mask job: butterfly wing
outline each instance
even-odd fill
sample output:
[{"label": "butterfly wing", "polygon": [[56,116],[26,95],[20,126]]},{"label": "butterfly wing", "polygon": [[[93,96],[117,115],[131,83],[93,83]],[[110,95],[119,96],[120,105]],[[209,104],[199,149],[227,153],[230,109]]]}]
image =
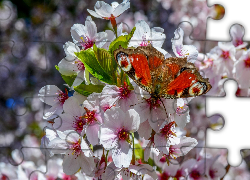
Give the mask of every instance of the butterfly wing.
[{"label": "butterfly wing", "polygon": [[143,89],[151,94],[167,98],[176,98],[191,97],[200,95],[204,94],[210,90],[211,86],[208,81],[208,79],[205,79],[201,76],[193,63],[187,62],[187,58],[182,58],[172,57],[165,59],[163,54],[156,49],[151,45],[125,49],[120,46],[117,50],[114,51],[114,56],[121,69],[125,71],[128,76],[138,85]]},{"label": "butterfly wing", "polygon": [[149,92],[150,94],[152,91],[152,80],[150,72],[150,70],[148,62],[148,57],[146,53],[144,52],[142,48],[137,48],[135,49],[131,48],[125,49],[120,46],[117,50],[114,51],[114,56],[118,64],[121,68],[132,80],[144,90]]},{"label": "butterfly wing", "polygon": [[166,65],[172,64],[177,65],[179,65],[179,72],[173,75],[176,77],[169,83],[164,86],[161,93],[163,97],[170,98],[182,98],[198,96],[207,93],[211,88],[211,86],[207,79],[202,77],[197,69],[193,63],[187,62],[187,58],[177,58],[173,59],[169,58],[166,61]]}]

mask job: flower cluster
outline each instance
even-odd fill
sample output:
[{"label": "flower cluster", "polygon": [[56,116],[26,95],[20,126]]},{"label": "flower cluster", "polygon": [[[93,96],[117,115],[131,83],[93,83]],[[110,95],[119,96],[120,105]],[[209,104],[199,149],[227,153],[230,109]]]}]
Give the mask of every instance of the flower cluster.
[{"label": "flower cluster", "polygon": [[[156,99],[136,85],[118,66],[113,56],[113,51],[121,46],[125,48],[151,45],[165,55],[165,59],[172,56],[161,47],[166,37],[163,29],[159,27],[150,28],[145,21],[138,21],[130,32],[123,32],[123,24],[116,25],[116,17],[129,8],[130,4],[129,0],[125,0],[120,4],[114,2],[110,5],[99,1],[95,4],[94,10],[87,10],[93,17],[110,20],[114,31],[97,32],[96,24],[89,15],[86,19],[85,24],[74,24],[71,29],[73,42],[66,42],[64,46],[66,57],[61,60],[56,68],[60,73],[67,85],[65,92],[54,85],[47,85],[40,89],[39,94],[41,101],[51,106],[42,117],[52,124],[51,129],[46,129],[46,135],[42,138],[41,147],[52,156],[56,154],[63,154],[64,158],[62,164],[63,172],[68,175],[73,175],[77,173],[96,179],[115,179],[167,179],[171,178],[183,179],[187,177],[191,179],[201,179],[206,177],[214,179],[223,177],[225,173],[224,165],[215,161],[219,158],[209,158],[200,156],[196,159],[185,160],[182,164],[175,165],[171,162],[185,155],[198,144],[197,139],[186,136],[184,128],[190,121],[189,112],[189,103],[192,98],[174,100],[162,98]],[[187,62],[195,62],[198,55],[197,49],[191,45],[183,45],[184,31],[179,27],[175,32],[172,41],[172,48],[176,57],[187,58]],[[231,67],[230,61],[233,61],[230,49],[225,52],[221,50],[220,58],[229,58],[227,67]],[[97,150],[102,150],[101,156],[96,155]],[[226,67],[217,65],[218,71]]]},{"label": "flower cluster", "polygon": [[[248,44],[242,40],[244,33],[244,28],[240,25],[237,24],[231,27],[230,33],[232,37],[232,42],[218,42],[218,45],[211,49],[210,52],[205,55],[205,59],[199,59],[195,62],[199,70],[203,72],[205,77],[209,78],[212,88],[208,94],[215,96],[219,96],[223,94],[222,86],[224,81],[228,78],[234,78],[238,83],[238,87],[237,96],[250,96],[249,86],[250,88],[250,81],[248,77],[250,76],[250,50],[246,48]],[[204,57],[202,54],[200,57]]]}]

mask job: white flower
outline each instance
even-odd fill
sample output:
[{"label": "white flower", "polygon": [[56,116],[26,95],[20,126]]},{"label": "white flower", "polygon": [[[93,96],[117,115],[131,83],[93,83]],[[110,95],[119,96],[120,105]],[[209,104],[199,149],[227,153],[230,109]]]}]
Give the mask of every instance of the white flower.
[{"label": "white flower", "polygon": [[172,44],[172,47],[173,51],[177,57],[183,57],[181,58],[187,57],[187,61],[190,62],[194,63],[196,61],[198,54],[198,52],[195,46],[191,45],[183,45],[183,42],[184,32],[179,26],[179,28],[175,30],[174,35],[175,33],[175,37],[171,40]]},{"label": "white flower", "polygon": [[63,106],[64,113],[62,114],[57,118],[54,121],[53,127],[61,131],[70,130],[74,130],[83,136],[85,132],[85,131],[82,130],[85,128],[83,128],[86,123],[86,121],[83,116],[85,112],[84,108],[81,106],[76,98],[72,96],[73,97],[69,97],[65,102]]},{"label": "white flower", "polygon": [[232,77],[232,72],[234,65],[235,60],[236,62],[235,56],[236,50],[233,44],[230,42],[224,43],[226,42],[218,42],[218,46],[217,46],[210,51],[217,54],[218,54],[218,58],[213,61],[216,68],[216,74],[223,75],[224,72],[228,77]]},{"label": "white flower", "polygon": [[174,116],[174,120],[178,126],[178,127],[183,128],[186,126],[186,123],[190,122],[189,110],[188,103],[186,99],[179,98],[178,100],[177,98],[176,108],[176,112],[172,115]]},{"label": "white flower", "polygon": [[100,138],[100,142],[103,146],[104,148],[109,150],[112,149],[112,158],[117,168],[118,167],[128,167],[132,158],[132,150],[130,146],[131,141],[130,137],[130,133],[137,131],[139,127],[140,122],[140,118],[138,114],[135,110],[131,109],[125,112],[124,112],[119,108],[115,107],[111,107],[113,108],[107,110],[104,114],[104,122],[101,128]]},{"label": "white flower", "polygon": [[65,89],[65,93],[60,90],[57,86],[53,85],[49,85],[42,87],[39,91],[39,92],[38,96],[40,96],[40,100],[45,103],[53,107],[46,111],[43,117],[43,118],[47,120],[55,118],[63,112],[63,108],[62,108],[64,103],[68,98],[68,92],[66,88]]},{"label": "white flower", "polygon": [[106,98],[107,103],[109,101],[112,99],[114,106],[115,104],[119,106],[124,111],[128,111],[126,110],[130,109],[130,105],[134,105],[138,102],[134,90],[130,90],[130,89],[126,82],[123,83],[125,84],[120,87],[118,87],[114,85],[106,85],[103,89],[101,95],[102,93],[102,98],[104,98],[103,102],[104,101],[105,101]]},{"label": "white flower", "polygon": [[99,138],[99,131],[100,127],[103,122],[102,116],[103,116],[100,105],[100,101],[99,94],[97,93],[93,93],[86,98],[88,99],[84,101],[82,106],[85,110],[83,116],[85,123],[83,127],[83,131],[85,131],[81,133],[84,134],[86,133],[86,136],[89,142],[93,145],[94,145],[98,144]]},{"label": "white flower", "polygon": [[157,131],[154,137],[154,139],[155,147],[161,151],[165,154],[169,154],[169,149],[170,145],[175,145],[180,143],[180,139],[181,138],[177,137],[175,130],[174,131],[175,126],[175,122],[173,121],[170,122],[166,121],[162,123],[161,128],[160,126],[158,133]]},{"label": "white flower", "polygon": [[206,173],[209,178],[213,180],[220,179],[224,176],[226,172],[225,168],[220,162],[216,162],[219,157],[220,156],[216,156],[216,157],[209,159],[207,157],[206,162]]},{"label": "white flower", "polygon": [[175,145],[171,145],[169,149],[169,154],[171,157],[175,159],[176,158],[182,156],[184,156],[198,144],[197,140],[193,138],[184,136],[180,138],[180,143]]},{"label": "white flower", "polygon": [[81,24],[74,24],[71,28],[71,35],[73,39],[74,43],[78,44],[76,45],[81,45],[83,48],[85,50],[92,47],[94,44],[95,43],[97,47],[101,47],[106,43],[107,33],[103,32],[101,32],[97,33],[97,29],[96,24],[92,20],[90,16],[88,16],[85,22],[85,26]]},{"label": "white flower", "polygon": [[234,69],[233,71],[235,74],[235,76],[239,85],[239,87],[243,89],[248,88],[250,87],[250,78],[249,80],[250,74],[250,50],[248,50],[243,53],[243,55],[239,58],[240,59],[236,61],[234,65]]},{"label": "white flower", "polygon": [[63,75],[68,76],[77,75],[72,85],[72,87],[80,85],[85,79],[86,84],[89,84],[89,73],[85,68],[83,63],[76,57],[75,52],[80,52],[80,50],[78,46],[71,42],[66,42],[64,46],[63,46],[66,56],[66,57],[61,60],[58,65],[59,69],[59,72]]},{"label": "white flower", "polygon": [[93,16],[97,18],[109,19],[113,19],[119,16],[126,10],[130,7],[130,3],[129,0],[125,0],[120,4],[116,2],[111,3],[111,6],[108,4],[102,1],[97,1],[94,7],[95,11],[87,9],[88,12]]},{"label": "white flower", "polygon": [[[141,20],[142,21],[138,21],[135,25],[136,29],[133,36],[130,41],[128,46],[131,47],[131,46],[135,47],[142,46],[147,46],[148,44],[152,44],[152,46],[158,49],[161,49],[162,45],[164,42],[166,38],[166,35],[163,33],[164,31],[165,30],[159,27],[155,27],[151,29],[150,28],[148,24],[145,21]],[[167,52],[165,51],[162,53],[166,54]]]},{"label": "white flower", "polygon": [[[174,108],[174,100],[172,99],[167,99],[163,98],[159,99],[155,99],[154,97],[149,96],[150,97],[148,98],[141,98],[138,100],[138,104],[135,105],[134,108],[140,116],[141,122],[142,123],[146,121],[148,121],[153,130],[158,131],[162,123],[168,118],[169,114],[171,114],[175,113]],[[148,133],[151,133],[151,131],[148,131]],[[145,97],[149,97],[147,96],[145,96]],[[142,131],[144,130],[139,130]],[[164,107],[165,105],[165,109]]]},{"label": "white flower", "polygon": [[93,154],[91,150],[83,138],[77,133],[73,131],[65,131],[63,132],[57,131],[58,135],[59,136],[50,141],[48,147],[52,149],[49,150],[54,154],[65,154],[63,161],[63,165],[62,163],[64,173],[70,175],[75,174],[81,167],[81,171],[87,174],[91,174],[92,170],[93,171],[95,166]]},{"label": "white flower", "polygon": [[247,43],[242,41],[244,34],[244,29],[241,25],[237,24],[234,24],[230,29],[230,34],[232,37],[232,41],[233,45],[237,48],[235,49],[241,49],[246,47],[247,45]]}]

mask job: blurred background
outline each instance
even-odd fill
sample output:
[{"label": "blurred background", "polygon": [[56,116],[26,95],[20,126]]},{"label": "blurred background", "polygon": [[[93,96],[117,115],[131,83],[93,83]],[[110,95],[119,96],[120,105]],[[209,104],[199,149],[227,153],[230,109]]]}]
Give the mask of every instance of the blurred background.
[{"label": "blurred background", "polygon": [[[0,93],[0,162],[11,162],[11,164],[18,165],[23,159],[26,161],[32,161],[38,166],[44,164],[43,155],[39,149],[41,139],[44,134],[44,127],[50,124],[42,119],[43,114],[46,107],[38,98],[38,93],[41,88],[46,85],[55,85],[62,89],[66,87],[60,73],[54,68],[65,56],[63,48],[64,43],[72,40],[70,32],[70,28],[76,23],[85,24],[85,20],[88,15],[87,9],[93,10],[96,1],[90,0],[14,0],[10,1],[0,1]],[[206,37],[206,19],[210,16],[216,19],[222,18],[225,12],[221,6],[217,5],[211,7],[207,7],[206,0],[131,0],[130,8],[117,18],[117,23],[122,22],[126,24],[124,31],[130,31],[138,20],[144,20],[148,23],[150,27],[162,27],[167,37],[163,45],[164,49],[173,55],[171,40],[174,36],[174,32],[179,25],[183,28],[185,33],[184,44],[192,44],[196,46],[200,53],[206,53],[218,43],[210,41],[209,45],[204,41]],[[191,104],[190,109],[191,121],[186,127],[187,134],[201,141],[205,139],[205,132],[206,128],[211,126],[211,122],[205,117],[205,109],[204,98],[200,97]],[[109,21],[92,17],[96,24],[98,32],[111,29],[111,25]],[[14,159],[13,151],[22,147],[37,147],[22,150],[24,158],[20,158],[20,150],[18,158]],[[112,0],[105,0],[105,2],[111,4]],[[238,171],[245,172],[244,167]],[[118,3],[123,2],[119,0]]]}]

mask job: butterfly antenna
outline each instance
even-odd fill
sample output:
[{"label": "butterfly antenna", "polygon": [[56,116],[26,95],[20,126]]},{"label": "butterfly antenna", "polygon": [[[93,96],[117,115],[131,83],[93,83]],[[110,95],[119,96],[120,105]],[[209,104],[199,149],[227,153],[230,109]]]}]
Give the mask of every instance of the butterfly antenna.
[{"label": "butterfly antenna", "polygon": [[161,102],[162,103],[167,116],[167,118],[169,118],[168,114],[166,110],[166,108],[162,100],[160,99],[162,98],[159,98]]}]

